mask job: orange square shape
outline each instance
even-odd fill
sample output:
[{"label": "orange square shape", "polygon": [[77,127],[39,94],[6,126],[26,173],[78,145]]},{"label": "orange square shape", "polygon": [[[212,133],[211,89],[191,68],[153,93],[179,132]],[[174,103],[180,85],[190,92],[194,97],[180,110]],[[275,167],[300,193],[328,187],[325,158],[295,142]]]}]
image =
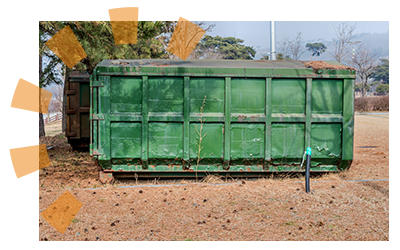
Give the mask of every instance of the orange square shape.
[{"label": "orange square shape", "polygon": [[111,21],[112,30],[113,30],[114,41],[116,45],[129,44],[135,44],[137,43],[137,39],[138,21]]},{"label": "orange square shape", "polygon": [[181,17],[180,17],[178,22],[173,33],[169,44],[166,50],[174,54],[185,61],[192,51],[204,35],[207,32],[197,25]]},{"label": "orange square shape", "polygon": [[87,55],[78,40],[69,25],[65,27],[58,32],[45,43],[70,69],[87,56]]},{"label": "orange square shape", "polygon": [[63,234],[66,230],[72,221],[76,216],[83,204],[78,200],[68,191],[66,191],[54,202],[44,211],[41,214],[44,219],[51,225],[61,233]]}]

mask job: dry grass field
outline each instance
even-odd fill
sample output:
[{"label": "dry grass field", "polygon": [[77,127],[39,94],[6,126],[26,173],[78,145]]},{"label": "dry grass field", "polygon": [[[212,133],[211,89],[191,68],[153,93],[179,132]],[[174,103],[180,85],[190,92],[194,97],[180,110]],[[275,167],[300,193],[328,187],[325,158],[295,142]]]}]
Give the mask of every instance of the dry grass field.
[{"label": "dry grass field", "polygon": [[[41,139],[40,144],[58,145],[48,152],[53,166],[40,170],[39,185],[39,240],[50,241],[164,240],[191,241],[259,240],[292,241],[312,240],[317,241],[389,241],[389,181],[364,181],[389,179],[389,115],[356,115],[355,123],[354,161],[349,171],[312,176],[311,185],[312,193],[306,194],[304,188],[304,177],[267,176],[261,179],[233,179],[225,180],[212,176],[197,182],[179,179],[162,181],[146,180],[120,180],[112,185],[103,185],[97,181],[97,171],[88,153],[72,151],[63,135],[51,136]],[[67,190],[84,204],[64,234],[60,233],[44,220],[40,214]]]}]

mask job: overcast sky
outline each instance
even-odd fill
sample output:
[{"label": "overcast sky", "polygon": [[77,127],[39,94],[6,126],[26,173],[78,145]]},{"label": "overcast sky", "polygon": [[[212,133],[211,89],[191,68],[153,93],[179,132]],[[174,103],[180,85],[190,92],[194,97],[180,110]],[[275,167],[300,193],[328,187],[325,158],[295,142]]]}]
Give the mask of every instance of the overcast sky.
[{"label": "overcast sky", "polygon": [[[217,21],[207,23],[217,23],[212,32],[206,34],[215,36],[217,35],[226,37],[227,36],[233,36],[245,40],[245,45],[264,48],[269,47],[270,41],[270,21]],[[321,38],[325,40],[331,40],[334,36],[334,27],[336,27],[343,22],[337,21],[277,21],[276,24],[276,41],[278,41],[285,37],[294,38],[297,32],[301,32],[304,41]],[[349,22],[350,25],[356,24],[356,28],[355,33],[384,33],[389,31],[389,21],[358,21],[356,22]]]}]

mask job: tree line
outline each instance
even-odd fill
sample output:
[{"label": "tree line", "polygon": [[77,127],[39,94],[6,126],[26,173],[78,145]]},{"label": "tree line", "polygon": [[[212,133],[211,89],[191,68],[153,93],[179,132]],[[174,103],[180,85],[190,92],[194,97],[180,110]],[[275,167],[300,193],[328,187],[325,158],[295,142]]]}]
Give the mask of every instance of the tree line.
[{"label": "tree line", "polygon": [[[137,44],[115,45],[111,25],[109,21],[40,21],[39,26],[39,86],[44,89],[52,84],[64,86],[65,92],[65,82],[71,70],[44,44],[55,34],[66,26],[71,28],[87,55],[88,56],[74,66],[73,70],[85,71],[91,74],[98,63],[105,59],[176,59],[177,57],[166,50],[177,23],[173,21],[138,21]],[[356,69],[358,78],[361,82],[363,97],[368,86],[368,79],[372,78],[388,86],[389,80],[388,72],[389,60],[382,59],[380,65],[376,66],[377,57],[363,44],[358,44],[353,41],[354,27],[344,23],[335,28],[334,51],[331,55],[337,62],[346,64]],[[257,51],[251,46],[246,46],[243,39],[232,37],[226,37],[205,35],[197,45],[187,59],[215,59],[238,60],[254,60]],[[278,49],[277,60],[298,60],[306,51],[310,52],[311,60],[315,59],[327,50],[326,46],[322,43],[307,43],[305,47],[300,32],[292,39],[286,38],[278,42]],[[194,22],[207,31],[211,31],[216,24],[208,24],[204,22]],[[39,136],[45,136],[42,114],[39,114]],[[269,60],[269,54],[263,54],[261,60]],[[379,87],[378,90],[388,91],[388,87]],[[65,118],[65,108],[63,104],[63,115]],[[65,123],[63,122],[63,131],[65,131]]]},{"label": "tree line", "polygon": [[[357,78],[356,91],[362,92],[362,96],[365,96],[366,92],[370,90],[369,80],[371,79],[375,80],[371,85],[376,87],[376,92],[386,94],[389,92],[389,59],[379,59],[377,56],[377,52],[373,52],[368,45],[354,39],[355,25],[350,25],[347,21],[334,28],[333,48],[331,52],[328,52],[332,59],[338,62],[354,68],[357,74]],[[319,42],[311,43],[306,43],[305,47],[302,40],[301,33],[297,33],[297,35],[294,39],[284,38],[278,42],[278,47],[277,60],[298,60],[307,50],[310,54],[310,61],[327,52],[327,46],[323,43]],[[269,55],[264,54],[262,60],[269,60]]]}]

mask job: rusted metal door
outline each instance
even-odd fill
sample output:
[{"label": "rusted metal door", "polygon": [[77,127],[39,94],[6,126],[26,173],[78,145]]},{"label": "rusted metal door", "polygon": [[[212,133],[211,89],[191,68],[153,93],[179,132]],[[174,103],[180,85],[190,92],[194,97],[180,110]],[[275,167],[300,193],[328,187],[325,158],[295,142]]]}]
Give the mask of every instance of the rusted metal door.
[{"label": "rusted metal door", "polygon": [[70,74],[67,81],[66,95],[67,111],[66,109],[67,118],[67,129],[66,136],[68,139],[68,141],[74,149],[88,149],[89,145],[90,135],[90,125],[89,120],[90,102],[89,73],[75,72],[75,71]]}]

